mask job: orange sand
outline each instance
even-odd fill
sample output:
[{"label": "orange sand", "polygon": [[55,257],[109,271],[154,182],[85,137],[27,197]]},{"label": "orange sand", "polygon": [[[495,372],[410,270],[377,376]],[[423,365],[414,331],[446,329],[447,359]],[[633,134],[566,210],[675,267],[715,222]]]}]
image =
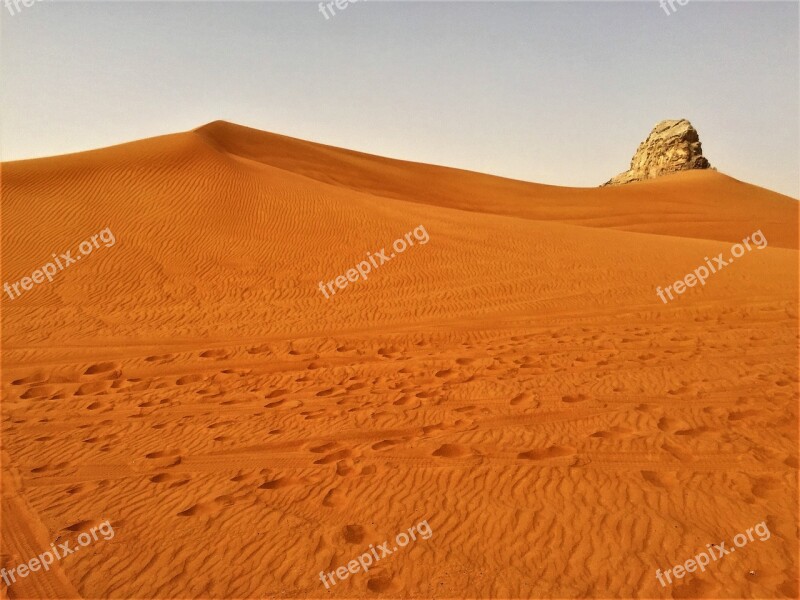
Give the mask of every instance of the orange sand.
[{"label": "orange sand", "polygon": [[[2,597],[183,598],[198,597],[385,598],[656,597],[798,597],[798,202],[709,170],[620,187],[586,189],[554,187],[372,156],[216,122],[199,129],[85,153],[2,165],[2,280],[13,283],[108,226],[117,245],[100,249],[14,300],[2,295],[2,567],[10,568],[108,518],[117,533],[13,584]],[[422,223],[430,237],[326,301],[317,287]],[[772,534],[663,589],[654,575],[764,520]],[[665,306],[655,293],[760,228],[770,246],[751,252]],[[434,533],[326,590],[318,577],[425,519]]]}]

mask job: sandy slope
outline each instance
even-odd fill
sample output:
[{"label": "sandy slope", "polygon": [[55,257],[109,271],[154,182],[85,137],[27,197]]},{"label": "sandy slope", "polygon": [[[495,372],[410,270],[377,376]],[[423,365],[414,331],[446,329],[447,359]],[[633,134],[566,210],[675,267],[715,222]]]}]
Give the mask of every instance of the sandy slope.
[{"label": "sandy slope", "polygon": [[[374,597],[797,596],[797,320],[797,201],[714,172],[690,173],[618,188],[558,188],[360,154],[217,122],[200,129],[86,153],[2,165],[2,281],[14,282],[108,226],[117,239],[16,299],[2,299],[3,566],[9,568],[107,518],[117,534],[11,586],[9,597]],[[766,519],[772,535],[665,589],[655,579],[656,568],[666,569]],[[434,533],[327,590],[317,577],[426,518]],[[665,306],[654,290],[670,284],[759,228],[769,241]],[[422,223],[431,236],[326,301],[316,284],[337,276]]]}]

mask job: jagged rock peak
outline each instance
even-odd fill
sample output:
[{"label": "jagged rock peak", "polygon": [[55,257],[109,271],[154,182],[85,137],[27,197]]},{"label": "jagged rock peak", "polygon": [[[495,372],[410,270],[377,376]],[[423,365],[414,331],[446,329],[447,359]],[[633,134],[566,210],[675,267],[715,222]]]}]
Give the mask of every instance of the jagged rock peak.
[{"label": "jagged rock peak", "polygon": [[687,119],[661,121],[655,126],[645,141],[640,144],[631,161],[630,169],[614,177],[603,185],[616,185],[651,179],[667,174],[687,170],[711,168],[709,162],[703,155],[698,133]]}]

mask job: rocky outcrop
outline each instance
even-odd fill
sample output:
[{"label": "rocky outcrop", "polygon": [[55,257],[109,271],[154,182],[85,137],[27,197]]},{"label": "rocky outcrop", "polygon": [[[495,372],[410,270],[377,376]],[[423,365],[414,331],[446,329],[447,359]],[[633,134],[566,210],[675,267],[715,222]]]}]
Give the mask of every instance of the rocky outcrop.
[{"label": "rocky outcrop", "polygon": [[655,178],[663,175],[680,171],[711,168],[709,162],[703,155],[698,133],[687,119],[661,121],[655,126],[645,141],[640,144],[631,161],[630,169],[614,177],[603,185],[618,185]]}]

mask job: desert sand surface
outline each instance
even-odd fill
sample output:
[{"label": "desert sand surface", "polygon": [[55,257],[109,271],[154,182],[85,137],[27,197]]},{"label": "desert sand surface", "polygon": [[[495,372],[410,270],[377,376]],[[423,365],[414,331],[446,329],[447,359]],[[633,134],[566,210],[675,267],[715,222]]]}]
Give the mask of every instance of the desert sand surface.
[{"label": "desert sand surface", "polygon": [[[0,590],[8,598],[369,598],[798,597],[798,201],[708,169],[617,187],[563,188],[384,158],[216,122],[198,129],[79,154],[7,163],[2,166],[2,282],[15,282],[107,227],[116,243],[100,248],[14,299],[2,294],[2,566],[9,569],[107,519],[116,533]],[[763,521],[771,534],[663,587],[655,575]],[[668,303],[654,291],[671,284],[759,229],[767,241]],[[327,299],[319,287],[421,225],[429,236]],[[327,588],[319,578],[424,520],[433,532]]]}]

